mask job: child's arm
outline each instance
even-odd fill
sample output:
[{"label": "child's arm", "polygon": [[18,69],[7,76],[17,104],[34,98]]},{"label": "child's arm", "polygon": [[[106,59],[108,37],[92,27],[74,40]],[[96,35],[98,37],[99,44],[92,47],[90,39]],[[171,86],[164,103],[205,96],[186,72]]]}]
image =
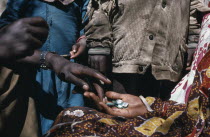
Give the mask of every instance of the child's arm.
[{"label": "child's arm", "polygon": [[[88,56],[88,63],[90,67],[95,69],[101,72],[106,75],[108,75],[111,71],[111,66],[112,62],[111,60],[112,38],[112,31],[110,19],[110,14],[114,8],[114,3],[111,2],[113,1],[102,1],[104,2],[98,1],[100,2],[93,1],[92,5],[90,9],[89,18],[89,22],[86,26],[85,29],[85,33],[87,38]],[[93,84],[98,95],[101,100],[103,99],[105,90],[103,83],[97,82],[93,83]]]},{"label": "child's arm", "polygon": [[[94,0],[89,3],[89,0],[83,0],[83,5],[81,9],[82,21],[80,34],[80,38],[78,39],[77,44],[72,47],[72,51],[70,52],[73,59],[74,58],[75,58],[82,54],[85,50],[86,46],[88,47],[88,53],[90,54],[90,58],[91,60],[91,57],[93,62],[98,61],[94,59],[93,55],[96,55],[98,60],[98,56],[102,56],[99,58],[110,58],[112,43],[112,34],[111,25],[109,21],[109,14],[112,9],[110,9],[110,11],[105,11],[104,7],[109,7],[111,2],[107,2],[101,3],[95,2]],[[99,5],[103,6],[103,10],[102,8],[98,8],[98,4]],[[98,65],[100,71],[100,66],[101,65]],[[97,69],[97,68],[92,66],[92,67]],[[101,70],[102,72],[104,69]],[[87,10],[88,7],[88,12]]]},{"label": "child's arm", "polygon": [[70,51],[71,59],[77,58],[78,57],[82,55],[86,50],[86,38],[84,30],[85,25],[87,24],[88,20],[86,13],[87,13],[87,8],[90,1],[91,0],[83,0],[80,2],[83,2],[79,5],[81,6],[80,10],[81,8],[81,16],[80,31],[80,36],[77,41],[75,45],[72,46],[72,50]]},{"label": "child's arm", "polygon": [[101,72],[105,73],[105,74],[110,72],[111,64],[111,58],[112,38],[112,33],[111,24],[109,20],[109,14],[106,13],[102,8],[98,7],[98,9],[95,9],[93,13],[92,17],[89,17],[90,19],[89,23],[87,24],[85,28],[85,32],[87,37],[88,57],[88,62],[91,67],[100,71]]}]

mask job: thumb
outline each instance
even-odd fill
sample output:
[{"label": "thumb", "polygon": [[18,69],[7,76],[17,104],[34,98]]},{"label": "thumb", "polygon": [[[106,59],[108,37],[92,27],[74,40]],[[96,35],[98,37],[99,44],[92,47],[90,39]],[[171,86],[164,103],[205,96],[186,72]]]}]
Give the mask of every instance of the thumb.
[{"label": "thumb", "polygon": [[78,57],[76,55],[76,54],[79,48],[79,46],[80,45],[76,44],[72,46],[72,50],[70,51],[71,59]]},{"label": "thumb", "polygon": [[106,91],[106,96],[111,99],[123,99],[123,94],[122,94],[115,92],[108,91],[107,93]]},{"label": "thumb", "polygon": [[75,58],[83,54],[86,48],[86,45],[85,45],[81,43],[77,43],[76,46],[77,44],[77,49],[74,51],[76,51],[73,57]]}]

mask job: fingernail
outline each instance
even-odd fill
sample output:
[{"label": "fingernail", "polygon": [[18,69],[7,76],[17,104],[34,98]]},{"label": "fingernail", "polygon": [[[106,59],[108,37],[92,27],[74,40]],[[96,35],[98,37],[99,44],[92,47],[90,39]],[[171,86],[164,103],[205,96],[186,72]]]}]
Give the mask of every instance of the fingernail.
[{"label": "fingernail", "polygon": [[76,50],[73,50],[74,53],[76,53]]},{"label": "fingernail", "polygon": [[107,97],[104,97],[103,100],[104,103],[108,102],[107,101]]},{"label": "fingernail", "polygon": [[99,102],[100,105],[104,104],[102,103],[104,102]]},{"label": "fingernail", "polygon": [[83,85],[83,89],[86,90],[88,90],[89,87],[87,85]]},{"label": "fingernail", "polygon": [[82,95],[87,96],[87,93],[86,92]]},{"label": "fingernail", "polygon": [[110,83],[112,81],[107,78],[107,79]]},{"label": "fingernail", "polygon": [[104,84],[104,82],[100,80],[100,82],[103,86]]}]

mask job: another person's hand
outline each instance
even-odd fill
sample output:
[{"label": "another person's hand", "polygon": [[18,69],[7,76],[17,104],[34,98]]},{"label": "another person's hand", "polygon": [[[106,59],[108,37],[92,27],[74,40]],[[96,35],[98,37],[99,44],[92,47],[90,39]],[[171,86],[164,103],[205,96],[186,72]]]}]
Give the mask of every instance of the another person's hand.
[{"label": "another person's hand", "polygon": [[35,49],[37,49],[41,47],[47,38],[49,29],[47,24],[42,18],[38,17],[35,17],[31,18],[25,18],[18,20],[10,25],[6,26],[0,30],[0,58],[2,61],[7,60],[15,60],[28,56],[33,55]]},{"label": "another person's hand", "polygon": [[60,79],[64,81],[73,83],[78,86],[82,88],[86,91],[90,89],[89,85],[81,78],[87,77],[91,77],[89,78],[100,80],[107,84],[111,84],[111,81],[108,79],[103,75],[97,71],[95,70],[79,64],[71,62],[58,55],[50,53],[48,53],[46,57],[46,63],[49,68],[56,72],[56,73]]},{"label": "another person's hand", "polygon": [[[106,75],[107,77],[107,75],[111,70],[111,57],[106,55],[89,55],[88,58],[88,64],[89,64],[91,68],[93,68]],[[94,82],[93,80],[93,85],[97,93],[97,94],[102,101],[104,97],[104,89],[103,85],[104,87],[103,83],[102,83],[99,81]]]},{"label": "another person's hand", "polygon": [[133,95],[127,94],[122,94],[114,92],[106,92],[106,97],[107,97],[114,100],[119,99],[123,100],[125,102],[129,103],[128,107],[126,108],[121,109],[114,107],[110,107],[105,104],[105,102],[100,100],[98,96],[91,92],[85,92],[84,95],[88,98],[89,98],[93,99],[96,104],[99,108],[99,109],[103,110],[107,113],[111,115],[118,116],[122,116],[128,118],[133,118],[137,116],[143,115],[143,114],[147,113],[147,110],[144,104],[139,97]]},{"label": "another person's hand", "polygon": [[95,69],[105,74],[109,72],[110,72],[111,68],[111,57],[107,55],[89,55],[88,58],[88,63],[90,66],[90,67]]},{"label": "another person's hand", "polygon": [[69,58],[74,59],[81,56],[85,53],[86,47],[86,38],[81,38],[83,39],[79,40],[79,42],[78,42],[74,45],[72,47],[72,51],[70,51],[70,53],[71,57]]},{"label": "another person's hand", "polygon": [[196,49],[195,48],[191,49],[191,48],[187,50],[188,55],[187,60],[187,65],[186,70],[189,71],[191,70],[191,68],[193,60],[194,54]]}]

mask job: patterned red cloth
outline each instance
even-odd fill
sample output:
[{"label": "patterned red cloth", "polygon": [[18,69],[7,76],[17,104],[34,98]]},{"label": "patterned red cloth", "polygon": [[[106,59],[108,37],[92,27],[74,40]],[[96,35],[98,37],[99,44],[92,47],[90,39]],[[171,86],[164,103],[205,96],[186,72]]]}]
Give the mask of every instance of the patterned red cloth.
[{"label": "patterned red cloth", "polygon": [[199,42],[195,53],[194,55],[194,59],[192,63],[191,71],[183,78],[182,79],[177,85],[174,89],[171,94],[171,100],[181,103],[186,103],[188,97],[191,90],[195,74],[197,67],[199,63],[204,56],[207,52],[209,48],[210,42],[210,14],[206,14],[208,15],[204,16],[202,23],[202,30],[200,34]]}]

